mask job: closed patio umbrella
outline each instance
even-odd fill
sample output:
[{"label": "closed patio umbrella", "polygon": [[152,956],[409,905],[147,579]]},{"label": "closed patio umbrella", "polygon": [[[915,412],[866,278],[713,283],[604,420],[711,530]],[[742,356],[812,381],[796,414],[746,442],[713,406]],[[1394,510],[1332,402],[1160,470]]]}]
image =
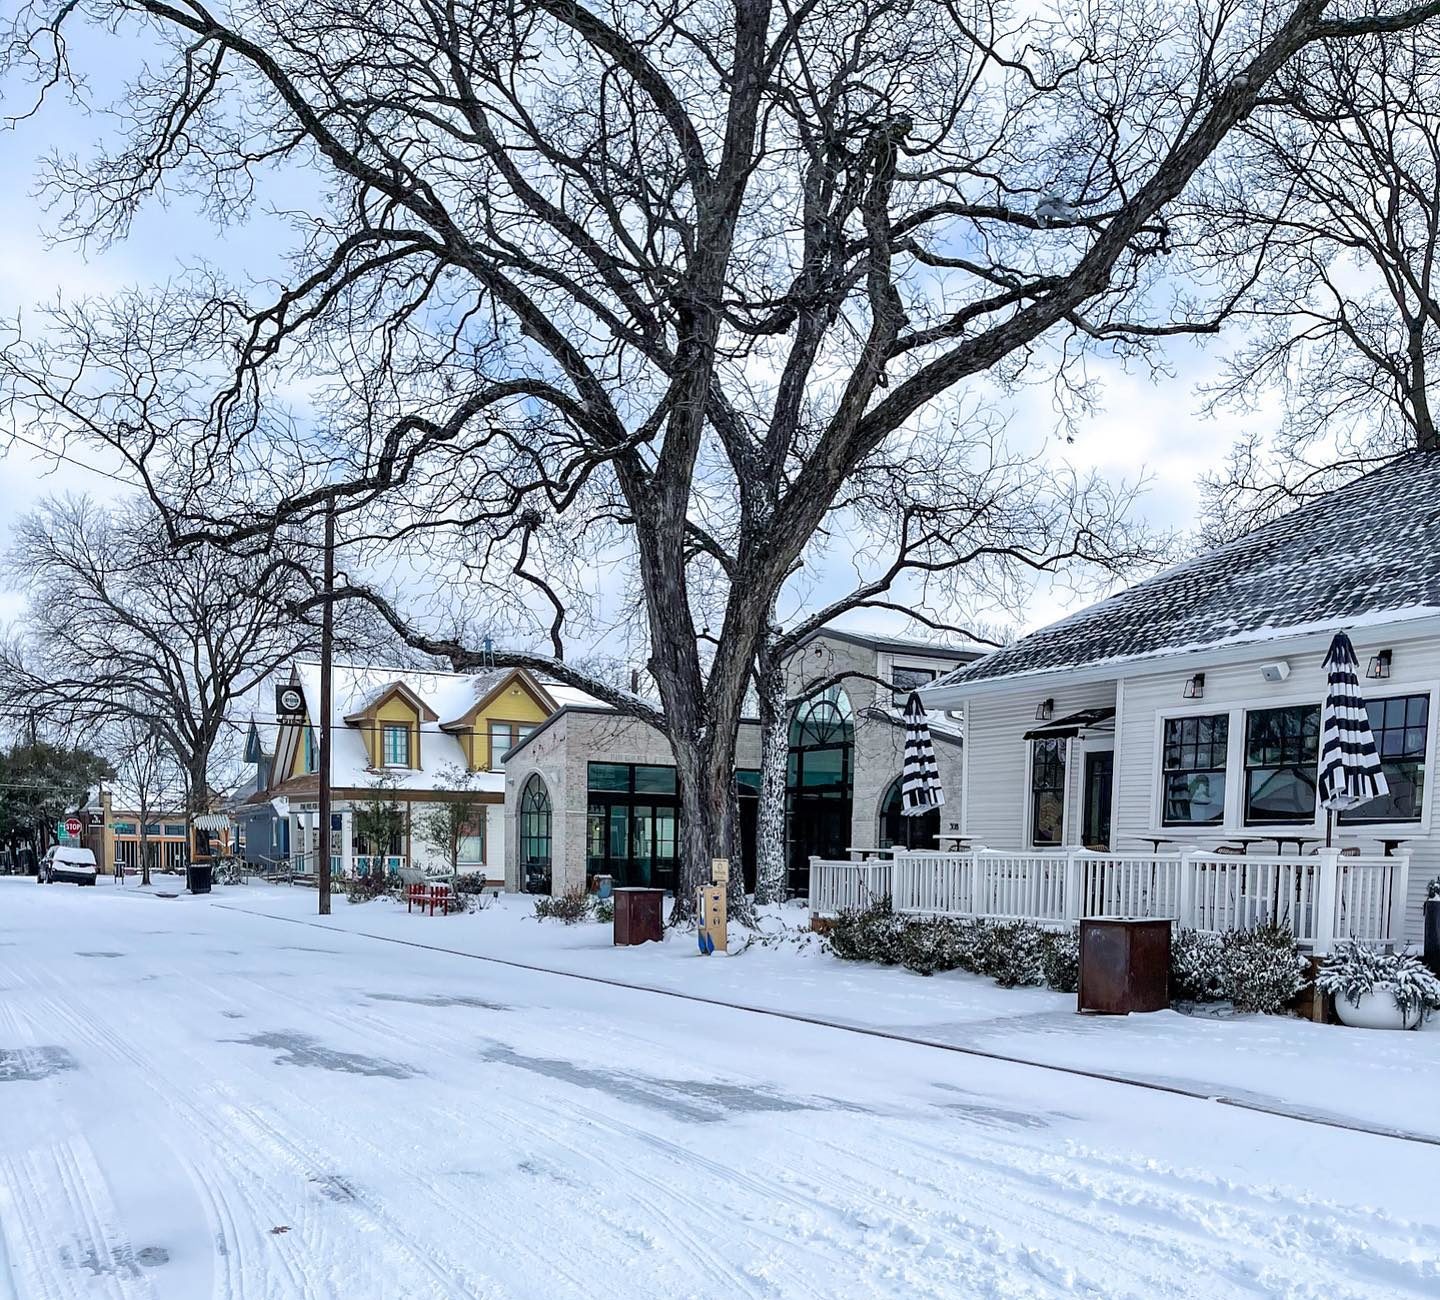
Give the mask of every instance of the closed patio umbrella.
[{"label": "closed patio umbrella", "polygon": [[1318,786],[1321,805],[1327,809],[1326,845],[1330,845],[1334,811],[1351,808],[1388,794],[1388,784],[1380,762],[1358,678],[1358,659],[1348,635],[1341,631],[1334,636],[1324,662],[1328,682],[1321,721]]},{"label": "closed patio umbrella", "polygon": [[[944,805],[944,792],[940,782],[933,744],[925,711],[918,693],[912,691],[903,714],[905,738],[901,788],[901,813],[907,817],[920,816]],[[907,846],[910,837],[907,831]]]}]

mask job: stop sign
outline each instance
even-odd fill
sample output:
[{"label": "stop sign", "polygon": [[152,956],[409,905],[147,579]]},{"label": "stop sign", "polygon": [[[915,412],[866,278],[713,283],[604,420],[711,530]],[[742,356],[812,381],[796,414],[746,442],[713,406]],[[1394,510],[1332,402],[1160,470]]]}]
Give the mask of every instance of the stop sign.
[{"label": "stop sign", "polygon": [[83,826],[81,821],[78,817],[70,816],[65,820],[65,829],[67,836],[74,838],[78,838],[83,830]]}]

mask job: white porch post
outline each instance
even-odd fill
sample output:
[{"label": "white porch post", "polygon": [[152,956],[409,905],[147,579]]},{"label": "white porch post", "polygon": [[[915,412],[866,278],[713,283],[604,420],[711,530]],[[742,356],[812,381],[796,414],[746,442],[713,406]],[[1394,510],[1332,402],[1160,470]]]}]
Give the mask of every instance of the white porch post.
[{"label": "white porch post", "polygon": [[1064,875],[1064,891],[1063,906],[1065,919],[1070,922],[1078,922],[1083,912],[1083,863],[1081,854],[1073,846],[1067,853]]},{"label": "white porch post", "polygon": [[1198,884],[1199,864],[1198,859],[1199,853],[1196,849],[1181,854],[1179,869],[1177,923],[1181,928],[1191,929],[1195,928],[1196,912],[1196,896]]},{"label": "white porch post", "polygon": [[485,810],[484,845],[486,882],[503,882],[505,874],[505,821],[503,804],[488,804]]},{"label": "white porch post", "polygon": [[1335,938],[1335,921],[1337,905],[1338,871],[1341,851],[1337,848],[1319,848],[1316,881],[1314,931],[1314,952],[1318,955],[1324,955],[1330,952]]},{"label": "white porch post", "polygon": [[353,857],[353,811],[347,806],[340,811],[341,827],[339,839],[339,864],[341,876],[348,877],[354,874]]},{"label": "white porch post", "polygon": [[1387,940],[1398,946],[1403,945],[1406,935],[1406,910],[1408,906],[1408,883],[1410,868],[1410,850],[1403,847],[1394,857],[1395,866],[1392,868]]}]

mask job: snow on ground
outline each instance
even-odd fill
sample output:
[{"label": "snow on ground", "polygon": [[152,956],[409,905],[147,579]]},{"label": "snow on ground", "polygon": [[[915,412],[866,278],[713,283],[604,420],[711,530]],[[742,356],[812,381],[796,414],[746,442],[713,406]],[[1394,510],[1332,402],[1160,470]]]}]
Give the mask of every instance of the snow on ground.
[{"label": "snow on ground", "polygon": [[[88,1297],[241,1300],[443,1297],[1029,1297],[1432,1296],[1440,1292],[1440,1207],[1433,1196],[1438,1149],[1149,1091],[485,962],[366,937],[383,932],[654,983],[669,979],[741,997],[900,1008],[909,1023],[1024,1037],[1002,1020],[1056,1022],[1034,1037],[1056,1047],[1063,998],[840,965],[813,953],[764,951],[704,962],[677,943],[615,953],[599,927],[567,929],[523,920],[521,899],[469,918],[420,918],[383,903],[338,907],[325,930],[252,912],[306,916],[312,893],[235,887],[205,898],[160,899],[131,887],[82,889],[0,878],[0,1298]],[[1181,1017],[1076,1022],[1096,1059],[1138,1054],[1131,1039],[1191,1032],[1134,1028]],[[1360,1068],[1374,1051],[1404,1052],[1358,1031],[1298,1038],[1265,1025],[1278,1041]],[[1220,1059],[1249,1022],[1201,1022],[1199,1043]],[[1435,1035],[1397,1038],[1434,1061]]]},{"label": "snow on ground", "polygon": [[[421,918],[386,900],[354,905],[338,898],[327,925],[679,992],[736,1004],[773,1009],[1046,1063],[1155,1082],[1199,1093],[1440,1138],[1440,1016],[1418,1034],[1358,1032],[1287,1017],[1186,1015],[1170,1012],[1116,1019],[1076,1016],[1074,997],[1037,989],[1001,989],[988,979],[957,972],[926,978],[907,971],[839,961],[824,952],[818,938],[777,948],[756,946],[722,960],[700,958],[692,937],[673,932],[666,944],[615,950],[608,925],[536,922],[531,899],[502,895],[494,907],[475,915]],[[222,902],[315,923],[316,898],[312,890],[229,890]],[[793,936],[809,924],[804,908],[791,905],[764,918],[767,933],[787,927]],[[731,926],[733,947],[745,943],[745,930]]]}]

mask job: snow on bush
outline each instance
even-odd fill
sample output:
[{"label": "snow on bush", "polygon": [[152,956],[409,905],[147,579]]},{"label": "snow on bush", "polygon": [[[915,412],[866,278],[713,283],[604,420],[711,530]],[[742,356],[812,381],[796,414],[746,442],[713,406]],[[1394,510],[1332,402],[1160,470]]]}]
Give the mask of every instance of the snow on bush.
[{"label": "snow on bush", "polygon": [[864,909],[841,912],[826,936],[826,946],[837,958],[900,965],[923,976],[954,969],[988,976],[1004,987],[1049,985],[1059,991],[1074,991],[1078,960],[1075,934],[1050,932],[1030,922],[991,922],[953,918],[901,917],[894,915],[887,900]]},{"label": "snow on bush", "polygon": [[1424,1018],[1440,1007],[1440,980],[1428,971],[1416,956],[1409,954],[1383,952],[1353,940],[1338,943],[1335,951],[1323,960],[1317,979],[1318,987],[1331,995],[1344,998],[1353,1006],[1357,1006],[1364,995],[1384,990],[1391,994],[1399,1011],[1407,1019],[1418,1011]]},{"label": "snow on bush", "polygon": [[1222,952],[1224,974],[1228,984],[1228,997],[1240,1011],[1276,1013],[1281,1011],[1307,984],[1307,961],[1299,952],[1293,935],[1287,930],[1274,925],[1225,934]]},{"label": "snow on bush", "polygon": [[[1074,992],[1078,986],[1079,948],[1076,930],[1052,931],[1028,921],[988,921],[894,915],[887,900],[864,909],[841,912],[826,936],[826,946],[837,958],[900,965],[923,976],[953,969],[988,976],[1004,987],[1047,987],[1060,992]],[[1224,935],[1178,930],[1172,938],[1171,996],[1178,1001],[1228,1001],[1241,1011],[1279,1013],[1306,985],[1306,963],[1289,932],[1273,926]]]},{"label": "snow on bush", "polygon": [[1426,897],[1427,901],[1440,901],[1440,874],[1429,880]]},{"label": "snow on bush", "polygon": [[568,925],[577,923],[585,918],[589,912],[589,900],[583,892],[574,891],[566,894],[550,897],[540,897],[535,900],[534,911],[536,919],[557,919]]}]

